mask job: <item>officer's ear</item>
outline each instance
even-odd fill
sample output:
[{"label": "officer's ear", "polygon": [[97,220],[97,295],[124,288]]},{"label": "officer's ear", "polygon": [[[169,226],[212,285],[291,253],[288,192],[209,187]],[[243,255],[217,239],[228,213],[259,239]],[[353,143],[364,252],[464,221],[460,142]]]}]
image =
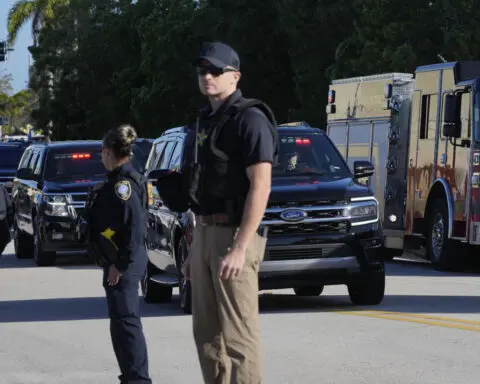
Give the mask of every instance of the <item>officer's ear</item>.
[{"label": "officer's ear", "polygon": [[233,77],[235,81],[235,83],[238,83],[241,77],[241,73],[239,72],[234,72],[233,75]]}]

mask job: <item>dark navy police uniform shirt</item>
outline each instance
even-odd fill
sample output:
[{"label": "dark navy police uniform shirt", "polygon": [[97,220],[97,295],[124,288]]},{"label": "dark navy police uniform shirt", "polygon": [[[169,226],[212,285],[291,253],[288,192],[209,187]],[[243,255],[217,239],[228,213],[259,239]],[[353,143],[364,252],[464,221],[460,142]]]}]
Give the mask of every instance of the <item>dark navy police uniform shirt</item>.
[{"label": "dark navy police uniform shirt", "polygon": [[91,241],[103,241],[107,239],[116,251],[117,259],[114,264],[119,271],[124,271],[131,266],[143,269],[147,261],[147,256],[145,242],[146,233],[145,216],[145,208],[142,204],[142,195],[147,193],[145,181],[139,186],[127,173],[137,173],[129,162],[108,173],[108,181],[101,189],[92,208]]},{"label": "dark navy police uniform shirt", "polygon": [[[221,130],[216,141],[216,147],[221,151],[226,153],[238,167],[231,171],[238,173],[237,180],[240,194],[244,189],[248,190],[249,182],[246,172],[246,168],[259,163],[266,162],[273,163],[274,154],[275,148],[272,133],[271,123],[259,108],[253,107],[245,110],[235,119],[230,119]],[[208,144],[208,136],[209,130],[221,116],[225,109],[234,103],[242,97],[241,91],[237,90],[232,95],[214,115],[208,110],[204,111],[200,117],[200,131],[197,137],[199,145],[199,152],[204,154],[209,151]],[[205,196],[201,203],[201,207],[191,207],[195,213],[206,215],[223,211],[224,203],[213,198],[209,198]]]}]

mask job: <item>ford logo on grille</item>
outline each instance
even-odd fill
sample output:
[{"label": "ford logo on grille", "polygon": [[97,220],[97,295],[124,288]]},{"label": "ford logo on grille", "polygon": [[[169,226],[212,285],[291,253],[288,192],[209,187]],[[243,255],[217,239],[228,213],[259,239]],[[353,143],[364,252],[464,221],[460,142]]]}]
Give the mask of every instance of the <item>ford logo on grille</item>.
[{"label": "ford logo on grille", "polygon": [[286,209],[280,213],[280,218],[285,221],[292,222],[298,222],[303,220],[307,217],[307,213],[303,210],[299,209]]}]

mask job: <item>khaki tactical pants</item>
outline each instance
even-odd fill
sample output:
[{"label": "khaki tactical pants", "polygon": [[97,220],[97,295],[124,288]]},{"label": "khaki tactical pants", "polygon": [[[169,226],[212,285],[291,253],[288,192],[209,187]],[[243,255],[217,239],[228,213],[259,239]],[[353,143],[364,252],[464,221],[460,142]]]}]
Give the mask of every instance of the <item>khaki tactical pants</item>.
[{"label": "khaki tactical pants", "polygon": [[197,225],[193,237],[191,265],[192,305],[193,332],[205,384],[261,384],[262,364],[259,332],[258,275],[259,265],[264,255],[266,239],[256,234],[247,250],[244,268],[239,276],[231,280],[220,280],[218,276],[220,263],[232,243],[238,229],[231,227]]}]

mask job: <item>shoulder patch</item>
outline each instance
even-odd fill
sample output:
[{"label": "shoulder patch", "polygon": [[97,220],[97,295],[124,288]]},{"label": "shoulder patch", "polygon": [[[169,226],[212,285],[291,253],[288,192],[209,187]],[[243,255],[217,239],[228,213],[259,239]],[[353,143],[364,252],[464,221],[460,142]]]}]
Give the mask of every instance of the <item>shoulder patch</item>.
[{"label": "shoulder patch", "polygon": [[114,187],[115,193],[119,199],[127,201],[125,200],[127,200],[131,197],[132,189],[130,182],[131,181],[126,180],[122,180],[118,182],[117,182]]}]

